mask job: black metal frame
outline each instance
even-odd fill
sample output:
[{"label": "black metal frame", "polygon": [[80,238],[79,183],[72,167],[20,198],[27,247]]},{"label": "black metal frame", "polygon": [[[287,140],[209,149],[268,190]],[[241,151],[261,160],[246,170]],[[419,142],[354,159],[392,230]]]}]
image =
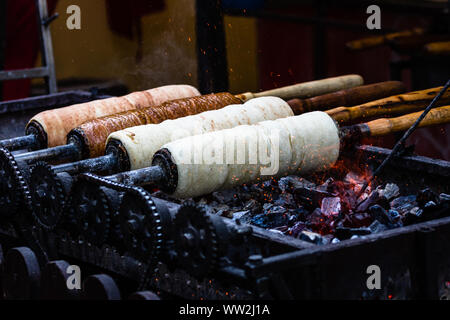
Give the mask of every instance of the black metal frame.
[{"label": "black metal frame", "polygon": [[6,139],[24,135],[24,129],[30,118],[31,118],[39,112],[42,111],[74,104],[87,102],[97,99],[101,99],[111,97],[104,95],[97,95],[97,94],[85,91],[69,91],[59,93],[4,102],[0,102],[0,139]]}]

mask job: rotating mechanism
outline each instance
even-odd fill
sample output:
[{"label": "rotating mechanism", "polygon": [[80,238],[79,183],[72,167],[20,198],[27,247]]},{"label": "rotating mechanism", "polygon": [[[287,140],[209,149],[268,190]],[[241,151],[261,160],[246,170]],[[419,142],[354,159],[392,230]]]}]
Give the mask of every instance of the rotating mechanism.
[{"label": "rotating mechanism", "polygon": [[179,210],[174,221],[174,226],[175,248],[177,256],[178,265],[195,277],[202,277],[208,274],[218,267],[220,259],[220,235],[218,231],[219,226],[213,216],[207,214],[204,208],[198,206],[193,202],[187,201]]},{"label": "rotating mechanism", "polygon": [[253,231],[250,226],[238,224],[216,215],[208,214],[204,206],[197,205],[192,201],[186,201],[179,210],[174,221],[174,227],[175,247],[177,264],[194,276],[200,279],[221,266],[230,264],[237,265],[242,265],[248,260],[249,254],[248,237]]},{"label": "rotating mechanism", "polygon": [[44,162],[38,162],[31,169],[29,188],[33,199],[33,205],[36,217],[39,221],[39,225],[43,226],[46,229],[50,230],[55,228],[61,219],[61,214],[64,210],[67,198],[67,194],[66,189],[61,180],[53,171],[50,166]]},{"label": "rotating mechanism", "polygon": [[121,300],[121,296],[120,291],[116,283],[113,278],[108,275],[104,274],[97,275],[93,275],[89,277],[84,281],[83,286],[83,298],[87,300]]},{"label": "rotating mechanism", "polygon": [[41,299],[46,300],[71,300],[77,297],[78,291],[76,290],[70,290],[67,285],[67,281],[70,275],[67,272],[69,267],[69,263],[63,260],[55,261],[48,262],[42,271],[40,283],[41,287],[40,292]]},{"label": "rotating mechanism", "polygon": [[108,238],[111,226],[111,219],[113,212],[112,204],[111,201],[115,201],[109,196],[110,190],[103,187],[99,187],[88,181],[83,181],[83,183],[75,183],[72,191],[71,208],[69,209],[70,215],[70,220],[74,222],[79,233],[84,236],[87,241],[97,245],[101,245],[105,243]]},{"label": "rotating mechanism", "polygon": [[7,149],[1,148],[0,149],[0,217],[12,218],[17,212],[21,206],[25,209],[25,211],[33,212],[32,199],[26,179],[22,172],[21,168],[24,164],[16,162],[12,154]]},{"label": "rotating mechanism", "polygon": [[128,249],[124,241],[124,238],[121,229],[121,222],[119,213],[119,209],[121,204],[124,193],[111,190],[108,191],[115,192],[117,197],[116,196],[117,203],[114,207],[114,211],[111,211],[111,214],[109,236],[107,240],[107,243],[114,247],[114,248],[120,252],[124,252]]},{"label": "rotating mechanism", "polygon": [[151,258],[160,258],[162,249],[165,244],[167,230],[168,220],[171,220],[170,214],[166,208],[157,205],[146,191],[141,188],[133,187],[133,191],[125,194],[123,198],[118,212],[118,216],[120,220],[121,231],[124,241],[125,247],[129,250],[131,254],[137,257],[146,259]]},{"label": "rotating mechanism", "polygon": [[37,297],[39,290],[39,282],[41,273],[39,264],[36,256],[32,250],[26,247],[10,249],[5,260],[3,282],[3,292],[5,299],[12,300],[29,300]]}]

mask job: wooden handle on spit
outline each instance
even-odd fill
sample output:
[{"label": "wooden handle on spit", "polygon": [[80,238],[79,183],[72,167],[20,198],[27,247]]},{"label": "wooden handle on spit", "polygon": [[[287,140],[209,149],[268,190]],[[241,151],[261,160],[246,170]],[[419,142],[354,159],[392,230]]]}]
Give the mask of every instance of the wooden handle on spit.
[{"label": "wooden handle on spit", "polygon": [[354,50],[360,50],[379,46],[384,44],[391,40],[398,39],[398,38],[407,37],[415,35],[420,35],[425,33],[425,30],[421,28],[414,28],[416,29],[409,30],[377,36],[369,37],[352,41],[346,44],[347,48]]},{"label": "wooden handle on spit", "polygon": [[[378,119],[364,124],[369,128],[371,137],[382,136],[397,132],[404,131],[410,128],[423,112],[417,112],[394,118],[387,119],[389,118]],[[431,126],[434,125],[450,123],[450,106],[445,106],[433,109],[432,109],[422,121],[419,125],[419,127]]]},{"label": "wooden handle on spit", "polygon": [[288,101],[288,103],[291,107],[295,115],[297,115],[313,111],[323,111],[338,106],[352,106],[371,101],[387,97],[405,92],[405,87],[403,83],[399,81],[387,81],[385,82],[377,83],[338,91],[333,93],[330,93],[307,99],[293,99]]},{"label": "wooden handle on spit", "polygon": [[450,55],[450,41],[445,41],[443,42],[438,42],[430,43],[425,46],[425,49],[428,53],[436,55]]},{"label": "wooden handle on spit", "polygon": [[362,77],[358,75],[347,75],[338,77],[330,78],[314,81],[302,83],[257,93],[248,92],[236,96],[245,102],[251,99],[266,96],[275,96],[287,100],[295,98],[307,98],[354,87],[362,85],[364,81]]},{"label": "wooden handle on spit", "polygon": [[[346,123],[359,119],[369,119],[375,117],[395,115],[401,115],[422,110],[425,108],[440,91],[442,87],[429,89],[407,93],[373,101],[354,107],[340,107],[326,111],[326,113],[336,120],[339,124]],[[450,104],[450,93],[448,90],[441,98],[437,105],[439,106]]]}]

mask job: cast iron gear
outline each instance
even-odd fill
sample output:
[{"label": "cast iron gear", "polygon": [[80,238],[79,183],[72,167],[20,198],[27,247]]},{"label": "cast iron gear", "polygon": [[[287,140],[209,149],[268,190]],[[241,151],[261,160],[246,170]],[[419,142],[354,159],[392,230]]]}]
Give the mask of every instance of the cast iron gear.
[{"label": "cast iron gear", "polygon": [[38,162],[31,168],[30,181],[29,186],[32,196],[36,220],[40,226],[47,230],[53,230],[58,224],[64,211],[67,198],[67,194],[62,183],[62,182],[52,169],[51,166],[44,162]]},{"label": "cast iron gear", "polygon": [[179,210],[174,221],[174,226],[175,248],[177,256],[178,265],[182,267],[192,275],[200,279],[210,273],[218,267],[220,258],[219,238],[213,216],[209,215],[203,207],[197,205],[192,201],[186,201]]},{"label": "cast iron gear", "polygon": [[0,176],[2,177],[0,180],[0,216],[2,217],[11,218],[16,214],[21,206],[26,210],[23,211],[34,214],[33,210],[32,199],[27,182],[21,170],[22,165],[18,164],[11,153],[6,148],[0,148]]},{"label": "cast iron gear", "polygon": [[101,186],[125,193],[119,209],[119,216],[121,220],[121,229],[123,233],[125,244],[130,253],[148,261],[150,266],[156,265],[157,261],[161,254],[165,242],[163,216],[161,216],[156,204],[147,192],[140,187],[123,185],[89,173],[80,176],[80,179],[86,180],[92,182]]},{"label": "cast iron gear", "polygon": [[121,230],[125,245],[132,255],[148,259],[152,255],[155,259],[159,258],[165,241],[163,220],[151,196],[143,188],[135,188],[124,194],[118,215],[120,220]]},{"label": "cast iron gear", "polygon": [[111,217],[111,210],[107,196],[105,192],[105,188],[97,185],[90,181],[85,181],[84,179],[80,179],[74,183],[72,191],[70,210],[71,220],[75,222],[79,233],[88,241],[97,245],[101,245],[105,243],[109,234]]}]

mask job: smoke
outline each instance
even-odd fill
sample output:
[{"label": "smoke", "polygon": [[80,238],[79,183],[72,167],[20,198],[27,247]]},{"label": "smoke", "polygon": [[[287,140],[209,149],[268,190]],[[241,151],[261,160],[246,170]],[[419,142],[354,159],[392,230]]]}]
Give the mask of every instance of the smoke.
[{"label": "smoke", "polygon": [[188,0],[171,0],[167,2],[167,9],[164,13],[153,14],[146,17],[142,20],[143,38],[143,45],[142,59],[137,63],[135,54],[120,59],[121,69],[126,66],[125,73],[122,79],[136,90],[141,90],[168,84],[186,84],[197,85],[197,62],[195,44],[195,12],[194,1]]}]

